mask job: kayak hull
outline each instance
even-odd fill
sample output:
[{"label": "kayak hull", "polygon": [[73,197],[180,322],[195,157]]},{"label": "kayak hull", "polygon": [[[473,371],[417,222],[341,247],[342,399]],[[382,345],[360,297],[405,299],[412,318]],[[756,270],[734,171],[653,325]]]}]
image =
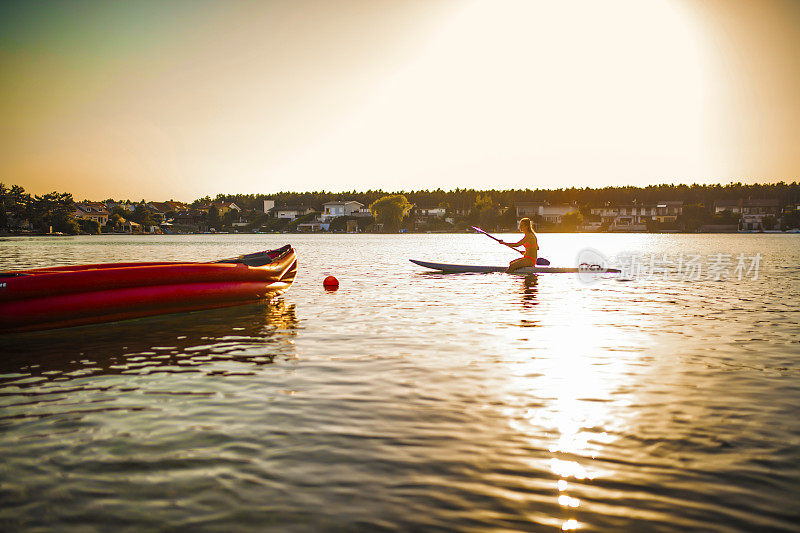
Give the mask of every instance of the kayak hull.
[{"label": "kayak hull", "polygon": [[233,263],[129,263],[85,265],[2,273],[0,277],[0,333],[7,333],[58,328],[245,304],[271,297],[288,289],[296,275],[296,257],[291,247],[286,247],[273,259],[267,256],[268,264],[256,267]]},{"label": "kayak hull", "polygon": [[[483,273],[506,272],[508,266],[489,266],[434,263],[410,259],[411,262],[420,266],[441,272],[452,273]],[[604,268],[594,265],[590,265],[584,268],[554,267],[545,266],[525,267],[513,271],[513,274],[522,275],[526,275],[548,273],[581,273],[585,272],[600,273],[619,273],[621,270],[610,268]]]}]

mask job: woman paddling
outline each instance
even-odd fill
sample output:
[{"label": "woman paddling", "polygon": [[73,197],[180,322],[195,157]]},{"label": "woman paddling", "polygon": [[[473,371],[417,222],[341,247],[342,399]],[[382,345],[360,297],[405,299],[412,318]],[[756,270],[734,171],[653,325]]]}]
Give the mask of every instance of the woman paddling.
[{"label": "woman paddling", "polygon": [[507,243],[501,240],[500,242],[505,245],[515,249],[521,245],[525,247],[525,252],[523,256],[510,262],[509,266],[506,272],[510,273],[517,269],[536,265],[539,247],[537,237],[534,232],[532,223],[530,219],[526,217],[521,219],[519,223],[519,230],[523,232],[523,238],[519,241],[515,243]]}]

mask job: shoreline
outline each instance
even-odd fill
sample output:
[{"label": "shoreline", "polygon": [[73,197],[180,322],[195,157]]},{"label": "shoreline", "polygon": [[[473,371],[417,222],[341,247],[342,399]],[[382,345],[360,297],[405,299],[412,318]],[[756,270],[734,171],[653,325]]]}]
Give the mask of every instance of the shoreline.
[{"label": "shoreline", "polygon": [[[175,236],[202,235],[340,235],[399,235],[412,234],[416,235],[433,234],[441,235],[446,234],[457,235],[474,234],[470,231],[405,231],[394,233],[355,232],[311,232],[293,231],[291,232],[207,232],[185,233],[136,233],[68,234],[26,233],[0,233],[0,238],[23,237],[72,237],[85,236],[89,237],[102,236]],[[585,234],[589,235],[618,234],[663,235],[674,235],[678,234],[691,235],[750,235],[763,234],[767,235],[790,234],[800,234],[800,230],[795,229],[786,231],[774,230],[755,231],[749,230],[744,230],[733,232],[717,231],[692,232],[674,231],[648,232],[634,231],[629,232],[623,231],[537,231],[536,234]],[[499,234],[519,233],[515,230],[498,230],[491,232]]]}]

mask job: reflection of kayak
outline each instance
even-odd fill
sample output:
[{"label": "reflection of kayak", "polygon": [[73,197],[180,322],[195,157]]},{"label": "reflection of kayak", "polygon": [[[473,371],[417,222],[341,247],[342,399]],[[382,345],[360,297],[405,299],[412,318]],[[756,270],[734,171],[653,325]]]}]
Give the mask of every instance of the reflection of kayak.
[{"label": "reflection of kayak", "polygon": [[69,266],[0,273],[0,333],[47,329],[127,319],[147,316],[232,306],[259,300],[286,290],[292,284],[296,271],[295,251],[288,245],[279,249],[242,256],[213,263],[170,262],[150,263],[118,263]]},{"label": "reflection of kayak", "polygon": [[[427,262],[411,259],[410,261],[420,266],[438,271],[452,273],[480,273],[503,272],[507,270],[508,266],[493,266],[463,265],[436,263]],[[582,265],[578,268],[560,267],[545,267],[541,266],[533,267],[526,267],[515,270],[512,274],[517,274],[526,275],[538,273],[581,273],[586,272],[609,273],[619,273],[620,269],[609,268],[605,268],[598,265]]]}]

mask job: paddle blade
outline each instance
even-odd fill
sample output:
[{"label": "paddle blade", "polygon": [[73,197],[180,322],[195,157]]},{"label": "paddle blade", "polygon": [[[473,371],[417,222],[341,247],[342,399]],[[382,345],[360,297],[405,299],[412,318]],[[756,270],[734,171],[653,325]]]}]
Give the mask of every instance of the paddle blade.
[{"label": "paddle blade", "polygon": [[471,226],[471,230],[472,229],[475,231],[491,237],[494,238],[487,232],[479,227]]},{"label": "paddle blade", "polygon": [[475,230],[475,231],[485,235],[498,242],[502,241],[496,237],[495,237],[482,229],[471,225],[471,229]]}]

